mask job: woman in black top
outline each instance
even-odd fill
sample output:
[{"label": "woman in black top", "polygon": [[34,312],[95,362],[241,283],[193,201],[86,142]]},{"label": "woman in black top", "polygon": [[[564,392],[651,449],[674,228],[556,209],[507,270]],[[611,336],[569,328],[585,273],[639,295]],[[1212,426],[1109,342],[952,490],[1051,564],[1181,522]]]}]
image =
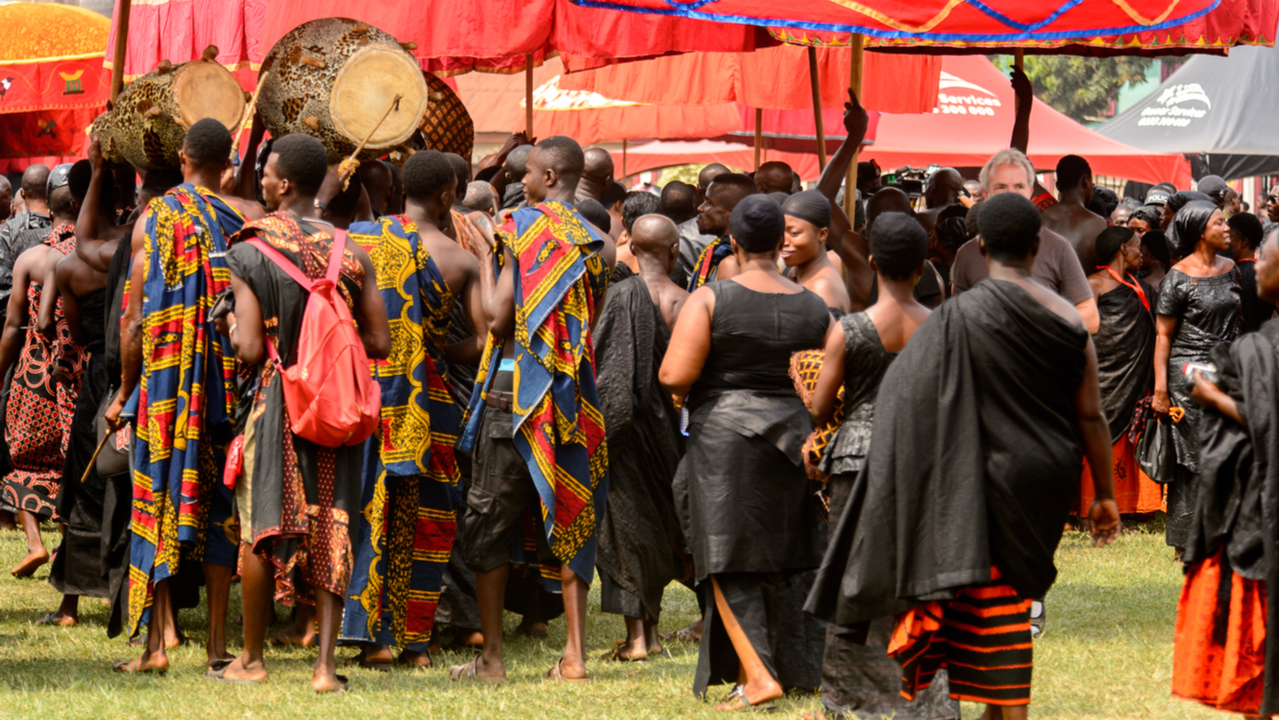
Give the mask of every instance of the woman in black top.
[{"label": "woman in black top", "polygon": [[741,200],[730,218],[730,233],[741,274],[700,289],[690,297],[677,322],[659,377],[678,403],[689,407],[688,484],[689,540],[697,576],[709,594],[694,690],[701,697],[711,683],[737,682],[721,709],[736,710],[778,698],[783,694],[774,660],[777,620],[775,593],[787,575],[815,568],[820,560],[813,490],[800,463],[802,445],[813,426],[788,374],[790,356],[797,351],[821,347],[832,324],[823,300],[778,274],[776,265],[785,224],[780,207],[762,195]]},{"label": "woman in black top", "polygon": [[[822,368],[809,405],[815,424],[825,424],[832,416],[839,388],[844,386],[844,417],[817,466],[828,477],[832,521],[841,516],[870,444],[876,399],[887,369],[931,312],[913,298],[913,290],[923,273],[929,239],[919,222],[903,213],[886,213],[878,217],[870,238],[871,262],[880,290],[876,303],[865,311],[844,316],[826,341]],[[872,621],[864,642],[856,642],[835,626],[828,626],[823,655],[821,709],[813,718],[890,716],[903,720],[948,720],[959,717],[959,702],[949,699],[946,672],[940,670],[929,690],[910,702],[901,697],[902,667],[886,653],[895,619],[887,617]],[[832,583],[840,584],[845,567],[824,565],[810,597],[830,592]]]},{"label": "woman in black top", "polygon": [[1172,407],[1180,407],[1186,415],[1173,425],[1173,439],[1177,454],[1177,464],[1173,478],[1163,478],[1167,483],[1167,512],[1166,543],[1181,549],[1185,544],[1195,504],[1195,481],[1200,455],[1198,430],[1203,409],[1190,398],[1191,383],[1184,377],[1182,367],[1188,363],[1208,363],[1210,350],[1216,345],[1234,340],[1239,333],[1241,313],[1239,272],[1232,261],[1218,254],[1229,247],[1223,213],[1212,202],[1194,201],[1180,209],[1174,221],[1174,239],[1177,253],[1185,256],[1169,270],[1162,283],[1157,306],[1157,333],[1154,364],[1155,377],[1152,410],[1159,415],[1167,415]]}]

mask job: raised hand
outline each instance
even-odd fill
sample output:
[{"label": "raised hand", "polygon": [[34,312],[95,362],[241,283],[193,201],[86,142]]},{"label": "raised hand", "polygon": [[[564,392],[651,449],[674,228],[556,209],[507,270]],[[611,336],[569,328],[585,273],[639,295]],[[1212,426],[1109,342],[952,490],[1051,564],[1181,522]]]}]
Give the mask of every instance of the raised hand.
[{"label": "raised hand", "polygon": [[1032,84],[1030,78],[1022,70],[1014,69],[1011,73],[1011,86],[1019,103],[1019,107],[1028,107],[1034,95]]},{"label": "raised hand", "polygon": [[845,103],[845,111],[843,121],[846,131],[849,136],[865,137],[869,124],[869,117],[865,109],[861,106],[856,94],[848,89],[849,101]]}]

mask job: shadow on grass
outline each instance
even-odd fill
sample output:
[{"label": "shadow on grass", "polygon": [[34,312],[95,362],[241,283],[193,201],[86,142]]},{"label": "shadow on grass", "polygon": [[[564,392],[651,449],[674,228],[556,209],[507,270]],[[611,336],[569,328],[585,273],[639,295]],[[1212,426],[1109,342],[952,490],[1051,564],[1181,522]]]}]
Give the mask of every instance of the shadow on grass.
[{"label": "shadow on grass", "polygon": [[[1175,620],[1179,592],[1177,588],[1153,585],[1145,588],[1146,592],[1135,597],[1133,586],[1115,586],[1076,582],[1056,583],[1046,600],[1046,610],[1049,624],[1046,631],[1056,635],[1115,641],[1130,638],[1145,641],[1166,641]],[[1120,632],[1125,638],[1116,637]]]}]

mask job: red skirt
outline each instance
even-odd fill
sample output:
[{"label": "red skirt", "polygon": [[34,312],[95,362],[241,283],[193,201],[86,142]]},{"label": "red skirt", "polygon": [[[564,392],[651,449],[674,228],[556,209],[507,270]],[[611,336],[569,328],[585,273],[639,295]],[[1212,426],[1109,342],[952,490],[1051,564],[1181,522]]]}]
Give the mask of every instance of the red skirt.
[{"label": "red skirt", "polygon": [[1235,574],[1223,560],[1223,553],[1220,549],[1217,554],[1198,563],[1187,573],[1179,602],[1175,633],[1172,695],[1195,701],[1220,710],[1251,716],[1257,715],[1263,697],[1267,614],[1265,582],[1250,580]]},{"label": "red skirt", "polygon": [[[1113,446],[1112,451],[1114,493],[1119,512],[1123,514],[1144,514],[1164,510],[1163,489],[1139,469],[1136,463],[1133,444],[1125,433]],[[1077,516],[1087,516],[1089,508],[1094,498],[1094,488],[1091,471],[1086,458],[1081,480],[1079,501],[1075,511]]]}]

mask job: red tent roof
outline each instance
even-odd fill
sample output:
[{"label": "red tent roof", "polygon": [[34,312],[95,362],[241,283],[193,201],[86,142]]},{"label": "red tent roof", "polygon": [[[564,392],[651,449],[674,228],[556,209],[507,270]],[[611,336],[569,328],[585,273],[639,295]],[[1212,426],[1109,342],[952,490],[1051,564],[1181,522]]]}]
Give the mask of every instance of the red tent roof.
[{"label": "red tent roof", "polygon": [[1079,55],[1222,53],[1236,44],[1274,44],[1277,26],[1277,3],[1273,0],[868,0],[857,2],[846,0],[717,0],[710,2],[663,0],[570,0],[578,5],[774,28],[775,34],[789,42],[848,43],[848,33],[864,33],[868,47],[892,48],[913,52],[1006,52],[1017,47],[1032,52],[1066,52]]},{"label": "red tent roof", "polygon": [[[951,55],[943,58],[938,107],[932,114],[907,115],[881,114],[874,143],[863,148],[859,160],[875,158],[884,169],[906,166],[925,167],[933,163],[956,167],[982,166],[996,151],[1008,147],[1014,122],[1014,95],[1008,79],[986,57]],[[1145,151],[1111,140],[1079,124],[1037,99],[1031,112],[1029,157],[1038,169],[1052,170],[1063,155],[1076,154],[1087,159],[1096,175],[1119,177],[1150,183],[1169,181],[1180,187],[1188,187],[1192,178],[1189,164],[1182,155]]]}]

